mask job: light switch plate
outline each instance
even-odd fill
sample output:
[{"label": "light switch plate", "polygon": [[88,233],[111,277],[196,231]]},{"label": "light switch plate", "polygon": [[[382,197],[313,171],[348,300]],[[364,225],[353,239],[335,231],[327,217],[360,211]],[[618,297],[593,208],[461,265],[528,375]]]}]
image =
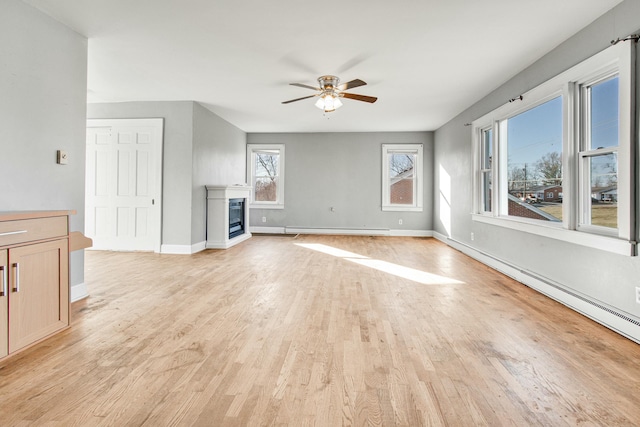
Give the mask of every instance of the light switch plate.
[{"label": "light switch plate", "polygon": [[65,165],[68,164],[68,156],[66,151],[62,150],[58,150],[57,153],[57,163]]}]

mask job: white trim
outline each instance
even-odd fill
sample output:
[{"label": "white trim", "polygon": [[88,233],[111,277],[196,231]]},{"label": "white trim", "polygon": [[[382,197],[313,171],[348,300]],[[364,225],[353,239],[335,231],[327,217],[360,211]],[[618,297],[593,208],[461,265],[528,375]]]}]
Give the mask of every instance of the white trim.
[{"label": "white trim", "polygon": [[[624,336],[640,344],[640,327],[604,309],[605,304],[598,302],[587,296],[568,289],[564,286],[545,278],[544,280],[535,273],[519,268],[500,259],[490,256],[462,243],[449,238],[437,232],[433,232],[433,236],[440,241],[474,259],[557,301],[579,313]],[[633,320],[633,316],[627,313],[619,313]],[[621,311],[613,308],[611,310],[617,312]]]},{"label": "white trim", "polygon": [[[412,144],[382,144],[382,196],[381,211],[395,211],[404,212],[408,211],[423,212],[423,184],[424,179],[423,166],[423,144],[417,143]],[[415,154],[416,158],[416,163],[414,166],[414,186],[413,190],[414,204],[412,205],[391,204],[390,197],[390,188],[389,165],[388,156],[395,152],[403,152]]]},{"label": "white trim", "polygon": [[89,296],[88,291],[87,285],[83,282],[84,283],[77,284],[70,287],[70,302],[75,302],[86,298]]},{"label": "white trim", "polygon": [[348,235],[371,236],[393,236],[397,237],[401,236],[410,237],[432,237],[432,230],[416,230],[394,229],[365,229],[343,228],[329,228],[285,227],[283,231],[287,234],[307,234],[330,235]]},{"label": "white trim", "polygon": [[398,237],[433,237],[433,230],[416,230],[394,229],[390,229],[389,232],[389,236]]},{"label": "white trim", "polygon": [[[248,185],[251,186],[251,193],[249,207],[251,209],[284,209],[285,167],[285,144],[247,144],[247,162],[246,166],[247,180]],[[279,158],[278,163],[277,185],[276,189],[277,193],[275,202],[255,202],[255,188],[254,175],[255,153],[260,151],[278,151]]]},{"label": "white trim", "polygon": [[203,241],[195,244],[189,245],[179,245],[163,244],[161,248],[161,253],[166,254],[188,255],[196,253],[204,250],[207,242]]},{"label": "white trim", "polygon": [[250,226],[249,229],[252,234],[254,233],[271,234],[285,234],[285,227],[275,227],[255,226]]},{"label": "white trim", "polygon": [[311,234],[334,235],[352,235],[375,236],[389,236],[389,229],[362,229],[340,228],[324,228],[290,227],[286,227],[284,231],[288,234]]}]

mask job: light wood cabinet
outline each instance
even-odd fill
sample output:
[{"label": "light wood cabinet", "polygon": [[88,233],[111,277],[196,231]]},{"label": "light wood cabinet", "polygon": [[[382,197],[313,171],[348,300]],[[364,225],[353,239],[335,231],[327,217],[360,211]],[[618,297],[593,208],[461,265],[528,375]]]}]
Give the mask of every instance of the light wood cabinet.
[{"label": "light wood cabinet", "polygon": [[0,293],[0,358],[13,354],[69,326],[69,250],[68,211],[56,211],[52,212],[11,214],[0,214]]}]

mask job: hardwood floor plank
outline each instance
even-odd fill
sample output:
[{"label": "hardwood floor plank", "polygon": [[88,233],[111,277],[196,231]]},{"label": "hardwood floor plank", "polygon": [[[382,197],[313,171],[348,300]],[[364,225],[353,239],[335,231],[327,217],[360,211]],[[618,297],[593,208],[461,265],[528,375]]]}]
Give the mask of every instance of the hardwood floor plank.
[{"label": "hardwood floor plank", "polygon": [[633,426],[640,418],[640,346],[431,238],[300,236],[257,236],[227,250],[208,250],[191,256],[87,251],[85,280],[92,296],[72,305],[73,327],[0,364],[0,422],[4,426],[32,425],[151,426],[366,425],[371,426],[570,425]]}]

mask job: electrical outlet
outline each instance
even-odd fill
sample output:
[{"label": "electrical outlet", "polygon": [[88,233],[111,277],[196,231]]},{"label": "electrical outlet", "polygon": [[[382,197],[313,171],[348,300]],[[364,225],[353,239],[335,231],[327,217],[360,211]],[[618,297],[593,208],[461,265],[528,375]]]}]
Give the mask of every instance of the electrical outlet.
[{"label": "electrical outlet", "polygon": [[266,223],[267,220],[266,217],[263,216],[262,218],[262,222],[265,223]]},{"label": "electrical outlet", "polygon": [[640,287],[636,287],[635,290],[636,288],[636,303],[640,304]]},{"label": "electrical outlet", "polygon": [[474,241],[475,236],[473,231],[472,233],[471,231],[470,237],[471,241]]},{"label": "electrical outlet", "polygon": [[399,219],[398,224],[401,225],[403,224],[403,220],[401,219]]}]

